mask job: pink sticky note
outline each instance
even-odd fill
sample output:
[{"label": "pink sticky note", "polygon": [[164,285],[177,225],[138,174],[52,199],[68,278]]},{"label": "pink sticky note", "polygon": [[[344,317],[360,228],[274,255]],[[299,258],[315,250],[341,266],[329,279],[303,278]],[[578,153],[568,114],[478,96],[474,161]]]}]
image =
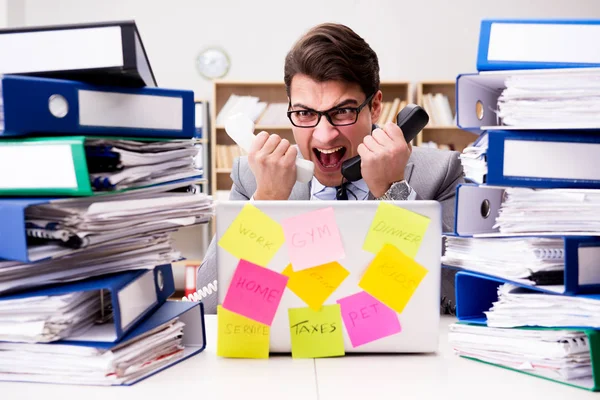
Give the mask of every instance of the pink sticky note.
[{"label": "pink sticky note", "polygon": [[379,301],[367,293],[363,291],[337,300],[341,308],[342,319],[354,348],[364,344],[401,332],[401,326],[396,312]]},{"label": "pink sticky note", "polygon": [[223,307],[228,310],[234,312],[261,323],[271,326],[275,314],[287,284],[288,277],[269,269],[257,265],[241,259],[231,281],[229,288],[223,303]]},{"label": "pink sticky note", "polygon": [[293,267],[294,271],[298,271],[339,260],[345,257],[345,252],[336,221],[334,211],[332,207],[322,209],[313,211],[285,219],[281,223],[286,240],[290,261]]}]

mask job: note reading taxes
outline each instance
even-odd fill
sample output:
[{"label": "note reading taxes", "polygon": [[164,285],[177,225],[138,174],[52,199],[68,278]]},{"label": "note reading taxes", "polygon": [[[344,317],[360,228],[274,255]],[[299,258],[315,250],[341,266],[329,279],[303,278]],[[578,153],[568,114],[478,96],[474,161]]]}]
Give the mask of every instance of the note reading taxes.
[{"label": "note reading taxes", "polygon": [[359,282],[358,286],[371,295],[398,313],[402,313],[415,291],[427,273],[427,269],[419,264],[392,245],[385,244],[369,265]]},{"label": "note reading taxes", "polygon": [[345,255],[344,248],[336,221],[333,208],[328,207],[284,219],[281,223],[283,228],[288,250],[289,258],[293,267],[294,271],[298,271],[342,259]]},{"label": "note reading taxes", "polygon": [[349,275],[349,271],[337,262],[333,262],[295,272],[291,264],[285,268],[282,274],[289,277],[287,284],[288,288],[305,302],[313,310],[318,311],[324,303],[329,297]]},{"label": "note reading taxes", "polygon": [[401,327],[397,313],[364,291],[336,300],[340,305],[342,318],[353,347],[357,347],[401,332]]},{"label": "note reading taxes", "polygon": [[292,358],[314,358],[340,356],[345,355],[344,343],[342,325],[339,304],[323,306],[319,311],[315,311],[310,308],[292,308],[288,309],[292,351]]},{"label": "note reading taxes", "polygon": [[229,310],[261,323],[271,326],[273,319],[282,297],[288,280],[288,277],[266,268],[256,265],[245,260],[240,260],[232,279],[222,306]]},{"label": "note reading taxes", "polygon": [[363,249],[377,255],[383,245],[387,243],[392,244],[407,255],[413,258],[415,257],[419,249],[424,236],[430,222],[430,219],[414,212],[405,209],[398,206],[382,202],[378,207],[375,215],[364,242]]},{"label": "note reading taxes", "polygon": [[231,224],[225,233],[219,241],[219,245],[237,258],[246,260],[260,266],[266,267],[270,261],[284,243],[285,239],[282,228],[278,223],[252,204],[246,204]]},{"label": "note reading taxes", "polygon": [[270,327],[228,310],[219,305],[217,308],[218,328],[217,345],[217,355],[221,357],[234,358],[268,358],[269,354]]}]

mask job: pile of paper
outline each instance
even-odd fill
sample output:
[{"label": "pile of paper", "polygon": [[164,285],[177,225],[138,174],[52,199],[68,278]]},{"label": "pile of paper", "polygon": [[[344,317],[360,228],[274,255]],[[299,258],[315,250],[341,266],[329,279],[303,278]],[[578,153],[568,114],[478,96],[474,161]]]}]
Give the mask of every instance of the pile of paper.
[{"label": "pile of paper", "polygon": [[465,178],[470,181],[480,184],[486,183],[486,176],[488,172],[486,154],[487,156],[488,142],[489,142],[487,133],[482,133],[481,135],[473,145],[466,147],[462,152],[459,157],[464,170]]},{"label": "pile of paper", "polygon": [[521,188],[507,188],[494,226],[503,234],[544,234],[548,233],[557,234],[565,233],[567,234],[596,235],[600,234],[600,191],[591,189],[543,189]]},{"label": "pile of paper", "polygon": [[446,236],[446,246],[442,261],[443,265],[456,267],[491,275],[528,284],[543,283],[543,276],[557,272],[561,282],[552,282],[556,284],[563,284],[562,276],[564,269],[564,242],[562,238],[481,238]]},{"label": "pile of paper", "polygon": [[89,346],[76,346],[57,343],[46,345],[31,343],[0,343],[0,379],[37,382],[101,385],[110,385],[126,383],[175,360],[182,357],[184,353],[182,342],[184,324],[176,318],[153,330],[120,344],[111,349]]},{"label": "pile of paper", "polygon": [[579,127],[600,127],[600,70],[545,73],[514,74],[505,80],[506,86],[498,100],[498,114],[504,125],[526,127],[567,127],[571,129]]},{"label": "pile of paper", "polygon": [[201,175],[202,171],[197,169],[195,158],[197,157],[199,150],[194,140],[145,141],[100,139],[86,139],[85,144],[87,162],[90,170],[90,182],[96,191],[128,189],[188,178]]},{"label": "pile of paper", "polygon": [[480,326],[463,324],[454,324],[449,327],[448,339],[456,354],[494,364],[531,372],[545,376],[551,379],[571,380],[592,379],[592,370],[588,339],[584,331],[572,330],[510,329],[493,328],[484,325]]},{"label": "pile of paper", "polygon": [[488,326],[507,328],[527,326],[554,327],[579,327],[600,328],[600,295],[566,296],[537,292],[510,284],[505,283],[498,288],[498,299],[486,313]]},{"label": "pile of paper", "polygon": [[146,236],[175,230],[179,228],[207,222],[214,213],[212,199],[204,193],[182,192],[166,192],[166,184],[144,192],[135,192],[103,196],[67,199],[28,207],[26,211],[26,229],[29,245],[29,259],[33,261],[70,254],[77,250],[93,247],[140,235]]}]

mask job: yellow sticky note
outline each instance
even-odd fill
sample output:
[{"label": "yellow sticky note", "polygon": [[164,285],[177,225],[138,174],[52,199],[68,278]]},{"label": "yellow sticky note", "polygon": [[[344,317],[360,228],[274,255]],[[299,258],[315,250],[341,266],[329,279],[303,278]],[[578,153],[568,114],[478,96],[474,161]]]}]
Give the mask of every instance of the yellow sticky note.
[{"label": "yellow sticky note", "polygon": [[371,262],[362,277],[358,285],[361,288],[381,302],[394,310],[398,313],[401,313],[424,277],[427,274],[428,270],[416,262],[391,245],[386,244]]},{"label": "yellow sticky note", "polygon": [[252,204],[246,204],[231,224],[219,241],[220,246],[239,259],[244,259],[262,267],[266,267],[270,261],[285,241],[283,230],[279,223],[268,216]]},{"label": "yellow sticky note", "polygon": [[384,244],[391,244],[409,256],[414,258],[419,250],[422,240],[430,222],[430,219],[419,214],[392,204],[381,202],[377,210],[366,237],[363,245],[363,249],[376,255]]},{"label": "yellow sticky note", "polygon": [[287,287],[305,302],[313,310],[318,311],[327,299],[339,286],[350,273],[343,266],[336,262],[333,262],[298,271],[294,271],[290,263],[281,274],[289,277]]},{"label": "yellow sticky note", "polygon": [[288,309],[292,350],[292,358],[317,358],[324,357],[341,356],[345,355],[344,342],[341,318],[341,309],[339,304],[323,306],[318,312],[309,308],[292,308]]},{"label": "yellow sticky note", "polygon": [[258,358],[263,359],[269,357],[270,328],[266,325],[247,318],[243,316],[228,310],[219,305],[217,308],[218,328],[217,345],[217,355],[221,357],[234,358]]}]

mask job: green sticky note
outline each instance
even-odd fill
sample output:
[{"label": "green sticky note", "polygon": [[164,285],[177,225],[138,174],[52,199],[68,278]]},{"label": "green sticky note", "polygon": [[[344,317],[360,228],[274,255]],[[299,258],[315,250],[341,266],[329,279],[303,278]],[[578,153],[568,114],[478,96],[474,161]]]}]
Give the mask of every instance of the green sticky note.
[{"label": "green sticky note", "polygon": [[341,309],[339,304],[322,306],[318,312],[309,307],[301,308],[292,308],[288,309],[289,320],[293,358],[317,358],[339,356],[344,356],[345,354],[341,317]]},{"label": "green sticky note", "polygon": [[377,210],[364,242],[363,249],[376,255],[380,251],[384,244],[391,244],[408,256],[414,258],[417,254],[426,231],[430,222],[429,218],[395,205],[381,202]]}]

